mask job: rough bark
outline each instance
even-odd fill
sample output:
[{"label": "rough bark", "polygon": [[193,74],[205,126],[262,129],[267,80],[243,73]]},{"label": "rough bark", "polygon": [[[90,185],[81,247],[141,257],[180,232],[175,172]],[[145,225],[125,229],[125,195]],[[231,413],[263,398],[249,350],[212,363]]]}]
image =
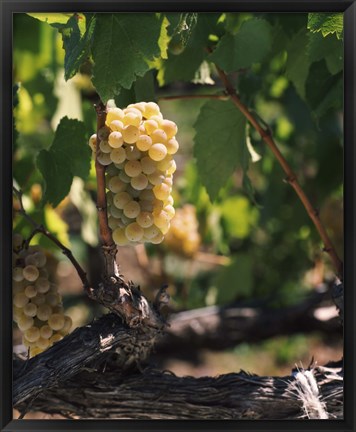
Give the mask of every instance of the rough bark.
[{"label": "rough bark", "polygon": [[[195,378],[191,377],[178,377],[171,373],[146,369],[142,374],[138,373],[122,376],[119,370],[109,370],[104,373],[94,372],[83,372],[55,388],[43,392],[31,401],[31,409],[48,413],[59,413],[68,418],[97,419],[135,419],[218,420],[227,419],[232,420],[281,419],[343,419],[343,379],[340,364],[332,367],[317,367],[308,371],[295,371],[291,376],[279,377],[262,377],[250,375],[244,372],[227,374],[216,377]],[[18,404],[17,409],[26,409],[26,404]]]},{"label": "rough bark", "polygon": [[319,292],[311,295],[299,304],[283,308],[239,307],[235,306],[219,307],[215,306],[178,313],[170,317],[170,328],[167,328],[165,336],[158,342],[157,353],[182,356],[189,349],[190,354],[203,348],[215,350],[220,350],[233,347],[243,342],[256,342],[279,335],[289,335],[295,333],[308,333],[317,331],[342,335],[342,328],[336,308],[331,301],[331,296],[329,292]]},{"label": "rough bark", "polygon": [[102,362],[107,351],[116,349],[116,362],[122,371],[143,360],[149,355],[156,340],[161,335],[161,330],[148,327],[131,328],[127,325],[115,314],[108,314],[86,326],[79,328],[44,352],[28,360],[19,368],[18,364],[14,371],[13,401],[15,405],[37,395],[43,391],[69,379],[87,367],[94,367]]}]

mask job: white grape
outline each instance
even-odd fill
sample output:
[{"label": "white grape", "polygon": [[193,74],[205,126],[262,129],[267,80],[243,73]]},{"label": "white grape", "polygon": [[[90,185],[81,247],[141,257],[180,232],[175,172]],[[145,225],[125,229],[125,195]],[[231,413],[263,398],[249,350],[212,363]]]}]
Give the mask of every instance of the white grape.
[{"label": "white grape", "polygon": [[109,147],[114,148],[119,148],[123,145],[124,141],[122,133],[118,131],[114,131],[112,132],[111,132],[108,138],[108,141]]},{"label": "white grape", "polygon": [[123,209],[126,203],[127,204],[130,200],[131,202],[131,196],[126,192],[120,192],[116,194],[115,195],[113,199],[114,203],[114,205],[119,209]]},{"label": "white grape", "polygon": [[124,207],[123,208],[123,212],[126,217],[131,218],[136,218],[140,212],[140,206],[138,202],[134,201],[129,201],[131,202],[126,203]]},{"label": "white grape", "polygon": [[135,126],[131,125],[128,125],[127,127],[126,125],[122,131],[122,134],[125,142],[129,144],[132,144],[136,142],[140,135],[140,133],[139,129]]},{"label": "white grape", "polygon": [[128,240],[133,241],[131,242],[136,242],[141,240],[144,234],[143,228],[136,222],[134,222],[130,224],[125,228],[125,234]]},{"label": "white grape", "polygon": [[139,174],[139,175],[132,178],[131,181],[131,187],[138,191],[144,190],[147,187],[148,183],[148,178],[142,173]]},{"label": "white grape", "polygon": [[133,177],[138,176],[142,171],[142,167],[140,161],[136,160],[130,160],[128,161],[127,161],[124,168],[125,172],[128,176]]},{"label": "white grape", "polygon": [[148,151],[148,153],[151,159],[155,161],[160,161],[165,158],[165,157],[167,154],[167,149],[164,144],[160,143],[155,143],[157,144],[153,144]]},{"label": "white grape", "polygon": [[110,153],[112,149],[113,148],[109,145],[108,141],[102,140],[104,141],[100,141],[99,147],[102,153]]},{"label": "white grape", "polygon": [[136,143],[137,148],[141,151],[148,151],[152,144],[152,140],[150,136],[143,134],[142,136],[141,134]]},{"label": "white grape", "polygon": [[111,151],[110,156],[110,160],[116,164],[119,164],[125,161],[126,159],[126,153],[124,148],[120,147],[121,148],[116,148]]}]

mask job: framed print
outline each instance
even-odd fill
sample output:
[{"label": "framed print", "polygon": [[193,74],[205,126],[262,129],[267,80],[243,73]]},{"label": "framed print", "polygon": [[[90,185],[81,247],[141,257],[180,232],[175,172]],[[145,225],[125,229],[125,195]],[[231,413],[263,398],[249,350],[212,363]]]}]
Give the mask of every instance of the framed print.
[{"label": "framed print", "polygon": [[21,2],[1,0],[2,167],[1,225],[1,431],[50,430],[164,431],[211,430],[354,430],[354,317],[355,211],[354,207],[355,133],[355,2],[310,1],[160,2]]}]

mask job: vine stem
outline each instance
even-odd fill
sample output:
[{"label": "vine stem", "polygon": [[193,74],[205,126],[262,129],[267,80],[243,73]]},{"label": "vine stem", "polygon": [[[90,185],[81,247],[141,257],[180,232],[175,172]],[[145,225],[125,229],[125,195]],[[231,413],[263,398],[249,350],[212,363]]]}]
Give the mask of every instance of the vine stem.
[{"label": "vine stem", "polygon": [[97,185],[97,205],[99,225],[100,236],[102,244],[102,248],[105,260],[105,274],[108,278],[118,276],[118,268],[116,262],[117,247],[112,237],[112,232],[108,224],[105,178],[106,167],[99,162],[98,158],[100,142],[99,132],[101,128],[105,127],[106,116],[107,114],[106,107],[101,100],[95,106],[97,121],[97,133],[95,159],[95,165]]},{"label": "vine stem", "polygon": [[285,181],[288,182],[295,191],[305,208],[308,214],[315,226],[324,244],[324,251],[328,253],[336,270],[338,276],[342,279],[343,268],[343,264],[336,251],[319,217],[318,211],[314,208],[299,182],[296,175],[278,148],[273,138],[269,127],[263,128],[259,123],[255,116],[250,112],[246,105],[242,102],[228,78],[225,72],[216,65],[215,65],[220,78],[225,88],[226,92],[230,97],[234,104],[252,125],[259,134],[264,142],[270,149],[283,169],[287,176]]},{"label": "vine stem", "polygon": [[23,193],[14,186],[13,187],[13,192],[16,196],[19,202],[20,208],[17,210],[34,228],[30,236],[27,240],[27,246],[30,241],[37,233],[41,233],[51,240],[62,252],[71,262],[75,268],[83,284],[84,288],[88,289],[90,286],[86,273],[72,254],[71,250],[66,247],[51,233],[42,225],[37,223],[26,211],[24,207],[22,197]]}]

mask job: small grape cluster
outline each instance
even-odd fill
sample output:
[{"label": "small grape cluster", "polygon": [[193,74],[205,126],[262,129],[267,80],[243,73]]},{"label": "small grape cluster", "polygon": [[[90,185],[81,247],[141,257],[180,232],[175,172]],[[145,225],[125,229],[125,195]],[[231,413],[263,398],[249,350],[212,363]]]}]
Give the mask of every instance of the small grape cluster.
[{"label": "small grape cluster", "polygon": [[61,339],[70,332],[72,325],[72,321],[70,317],[65,315],[60,296],[56,285],[50,282],[48,273],[45,268],[47,260],[45,253],[37,246],[30,246],[27,248],[23,248],[23,237],[19,234],[14,234],[13,239],[13,270],[12,274],[13,284],[13,317],[23,335],[22,342],[29,350],[30,358],[42,352]]},{"label": "small grape cluster", "polygon": [[190,204],[186,204],[181,208],[177,209],[175,217],[172,221],[171,226],[164,243],[169,249],[181,255],[188,257],[192,257],[198,251],[201,241],[200,235],[198,231],[199,225],[197,220],[195,207]]},{"label": "small grape cluster", "polygon": [[96,134],[92,135],[89,141],[90,146],[94,152],[98,151],[97,158],[102,165],[107,166],[106,173],[107,200],[108,210],[108,223],[113,232],[113,239],[118,246],[146,242],[156,244],[161,243],[169,229],[171,220],[175,214],[172,195],[173,174],[177,168],[173,155],[177,152],[179,145],[176,139],[177,127],[174,122],[163,118],[158,105],[153,102],[141,102],[129,105],[126,109],[112,108],[107,109],[106,126],[98,131],[100,141],[99,148],[96,148],[97,138]]}]

